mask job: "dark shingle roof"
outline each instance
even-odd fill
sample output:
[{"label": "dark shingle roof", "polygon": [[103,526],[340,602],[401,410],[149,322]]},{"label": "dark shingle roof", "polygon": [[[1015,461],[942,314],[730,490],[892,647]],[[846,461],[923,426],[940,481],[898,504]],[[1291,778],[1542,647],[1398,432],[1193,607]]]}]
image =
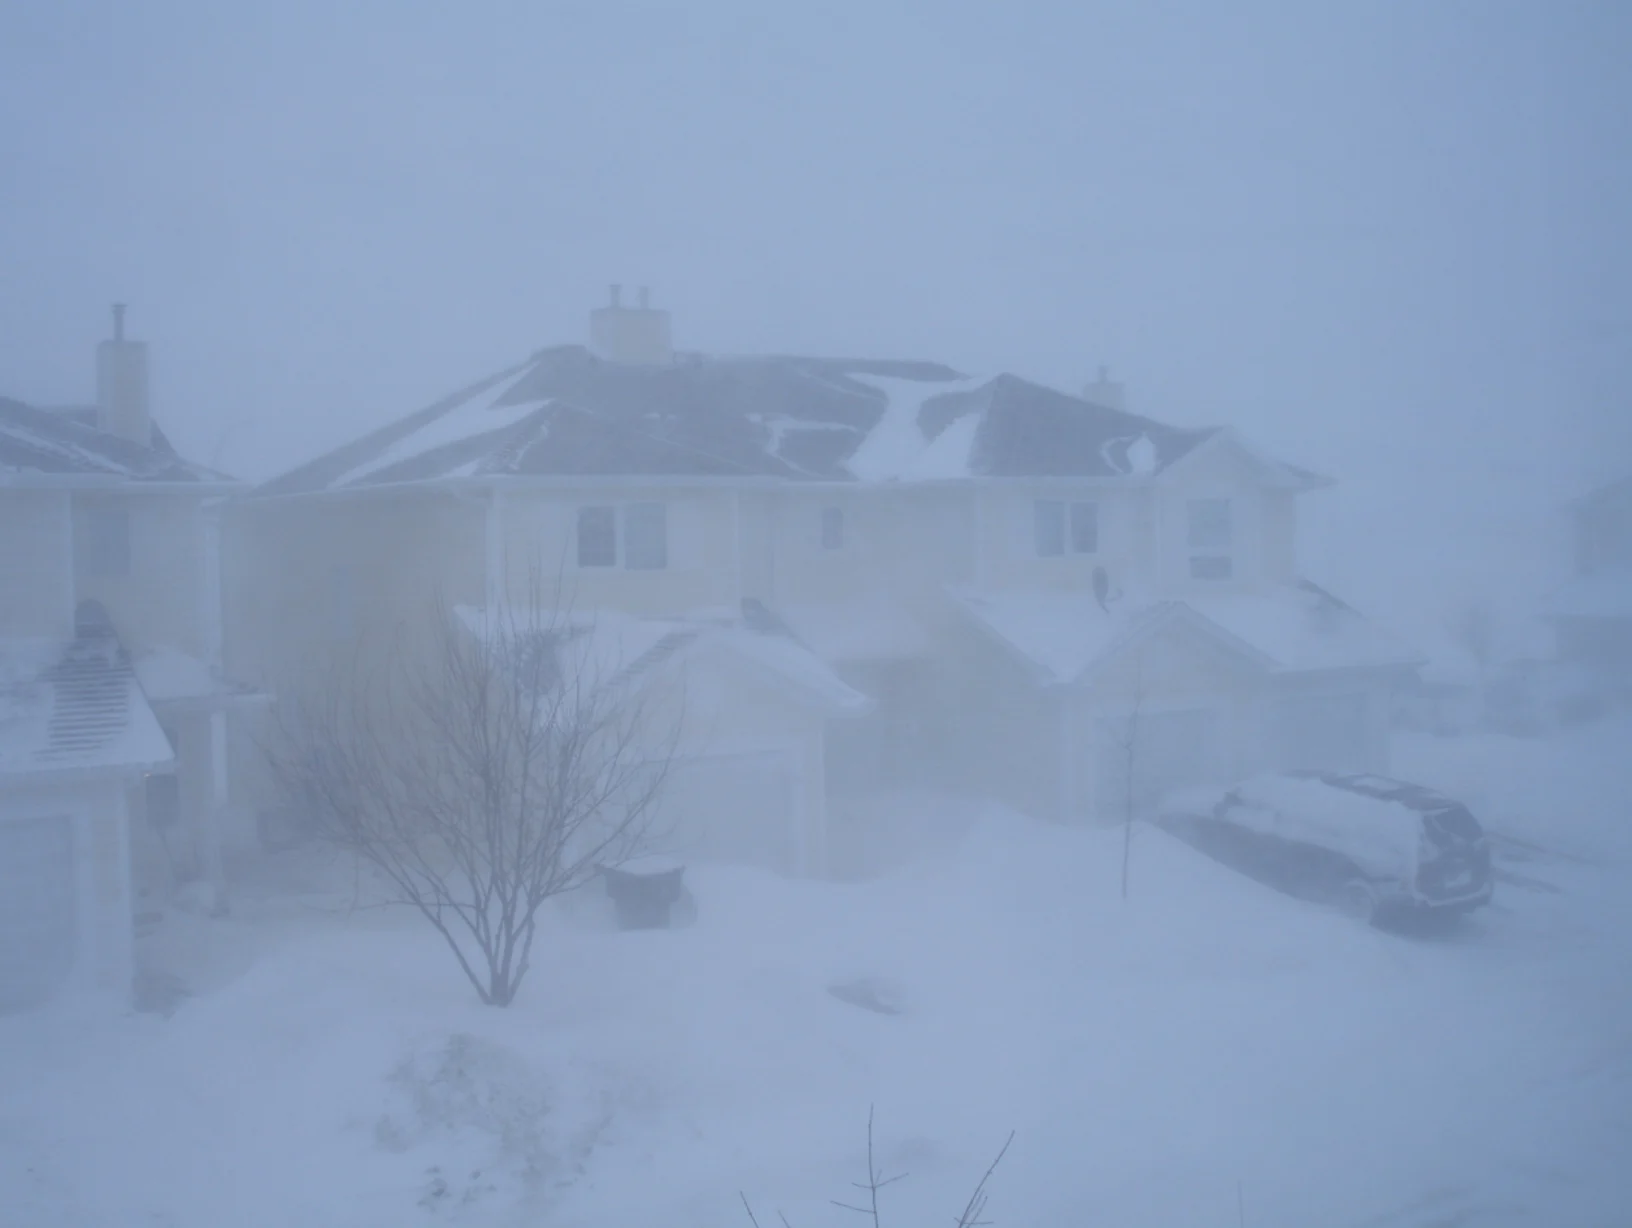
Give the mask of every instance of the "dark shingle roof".
[{"label": "dark shingle roof", "polygon": [[1105,407],[1008,375],[973,381],[940,364],[779,356],[730,358],[683,355],[667,366],[637,366],[607,362],[579,345],[553,348],[262,485],[262,494],[298,493],[477,476],[699,476],[872,481],[1041,476],[1095,477],[1154,472],[1183,455],[1214,432],[1182,429]]},{"label": "dark shingle roof", "polygon": [[219,483],[233,481],[228,476],[182,459],[156,425],[150,447],[96,428],[93,412],[77,407],[66,410],[43,410],[9,398],[0,397],[0,473],[29,473],[66,476],[114,476],[137,482]]}]

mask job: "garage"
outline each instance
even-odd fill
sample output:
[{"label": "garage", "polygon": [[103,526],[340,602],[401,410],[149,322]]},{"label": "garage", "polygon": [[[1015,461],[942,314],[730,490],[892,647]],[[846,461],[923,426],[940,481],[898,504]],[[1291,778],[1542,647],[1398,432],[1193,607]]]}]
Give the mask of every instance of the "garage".
[{"label": "garage", "polygon": [[1156,811],[1165,795],[1178,790],[1215,782],[1219,775],[1221,715],[1211,707],[1143,712],[1133,716],[1107,719],[1101,721],[1097,764],[1102,812],[1113,817],[1126,813],[1130,773],[1132,778],[1134,811],[1142,815]]},{"label": "garage", "polygon": [[1283,770],[1300,769],[1342,772],[1364,772],[1372,769],[1368,728],[1368,706],[1365,694],[1313,694],[1283,697],[1274,703],[1271,728],[1277,766]]},{"label": "garage", "polygon": [[683,757],[672,763],[650,830],[653,849],[687,861],[759,866],[785,873],[797,873],[802,860],[796,796],[797,771],[794,756],[789,750]]},{"label": "garage", "polygon": [[8,1010],[37,1004],[62,987],[73,971],[78,945],[73,823],[66,815],[0,820],[0,1009]]}]

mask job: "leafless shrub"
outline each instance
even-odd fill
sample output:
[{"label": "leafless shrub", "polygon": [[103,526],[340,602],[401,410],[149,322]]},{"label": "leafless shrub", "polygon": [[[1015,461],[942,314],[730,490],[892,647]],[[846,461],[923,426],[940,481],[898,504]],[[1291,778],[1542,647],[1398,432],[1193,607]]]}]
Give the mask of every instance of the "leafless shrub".
[{"label": "leafless shrub", "polygon": [[484,1004],[509,1005],[526,975],[541,904],[586,882],[602,864],[616,864],[640,851],[678,740],[680,707],[606,651],[591,625],[535,598],[524,609],[455,610],[439,599],[428,642],[410,642],[404,634],[370,667],[361,653],[306,699],[280,708],[267,757],[275,778],[326,838],[378,868],[396,902],[411,905],[438,931]]},{"label": "leafless shrub", "polygon": [[[874,1111],[870,1106],[867,1127],[867,1181],[851,1183],[866,1196],[865,1206],[832,1199],[834,1206],[866,1216],[875,1228],[881,1228],[884,1221],[879,1208],[879,1191],[907,1178],[907,1172],[885,1177],[876,1163],[874,1141]],[[955,1228],[985,1228],[992,1222],[982,1218],[988,1203],[987,1185],[1012,1144],[1015,1135],[1012,1130],[974,1189],[955,1223]],[[761,1228],[746,1195],[739,1192],[744,1209],[753,1228]],[[778,1217],[784,1228],[791,1228],[785,1216],[778,1212]]]}]

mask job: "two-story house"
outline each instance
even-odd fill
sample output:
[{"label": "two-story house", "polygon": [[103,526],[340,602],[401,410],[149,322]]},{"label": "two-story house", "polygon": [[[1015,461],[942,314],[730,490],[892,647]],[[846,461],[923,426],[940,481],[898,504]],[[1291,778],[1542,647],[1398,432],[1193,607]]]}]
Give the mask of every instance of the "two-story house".
[{"label": "two-story house", "polygon": [[31,1000],[65,984],[125,991],[131,976],[133,868],[146,850],[171,870],[218,877],[223,817],[228,799],[227,714],[258,696],[225,680],[219,669],[220,599],[212,505],[239,484],[179,457],[148,414],[146,349],[125,336],[117,308],[114,337],[99,346],[96,406],[45,410],[0,398],[0,997]]},{"label": "two-story house", "polygon": [[[819,871],[834,807],[861,791],[947,781],[1004,795],[1038,813],[1071,818],[1118,813],[1126,777],[1110,750],[1137,712],[1136,801],[1145,806],[1167,788],[1271,765],[1382,767],[1387,691],[1415,659],[1349,608],[1298,578],[1295,555],[1296,497],[1324,480],[1261,455],[1228,430],[1182,430],[1014,377],[970,378],[936,363],[681,354],[670,349],[667,313],[615,301],[592,315],[593,346],[554,347],[271,482],[235,506],[229,661],[279,690],[325,674],[329,653],[355,653],[430,607],[434,590],[458,605],[513,601],[535,585],[577,609],[741,624],[740,651],[775,642],[788,710],[772,716],[741,670],[715,690],[709,727],[783,742],[782,757],[738,758],[765,779],[794,778],[796,803],[734,768],[721,748],[702,745],[685,809],[741,816],[738,826],[795,824],[805,853],[792,868]],[[794,677],[839,679],[869,704],[814,703],[835,686],[788,686]]]},{"label": "two-story house", "polygon": [[1543,610],[1554,629],[1559,660],[1580,673],[1583,683],[1595,694],[1623,698],[1632,693],[1632,477],[1624,477],[1600,487],[1569,505],[1574,552],[1574,575],[1547,598]]}]

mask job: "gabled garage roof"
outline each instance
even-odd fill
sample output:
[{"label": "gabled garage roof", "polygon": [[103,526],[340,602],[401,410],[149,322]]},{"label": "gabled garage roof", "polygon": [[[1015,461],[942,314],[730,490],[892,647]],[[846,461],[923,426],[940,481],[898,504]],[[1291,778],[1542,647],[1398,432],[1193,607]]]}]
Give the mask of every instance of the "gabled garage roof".
[{"label": "gabled garage roof", "polygon": [[[688,617],[653,619],[636,617],[614,609],[575,611],[541,634],[547,637],[554,653],[573,653],[580,678],[594,686],[623,686],[653,675],[666,664],[715,652],[743,661],[802,702],[816,706],[835,716],[863,714],[872,708],[872,700],[843,681],[827,663],[768,617],[735,617],[726,612],[703,612]],[[479,636],[527,634],[525,622],[489,621],[481,609],[460,606],[454,614],[467,629]]]},{"label": "gabled garage roof", "polygon": [[69,641],[38,639],[0,639],[0,778],[63,773],[140,772],[172,764],[175,754],[144,696],[128,657],[104,611],[95,602],[84,602],[77,613],[75,637]]},{"label": "gabled garage roof", "polygon": [[1262,592],[1188,596],[1183,599],[1157,600],[1130,594],[1102,605],[1089,593],[954,591],[950,596],[973,623],[1028,666],[1045,686],[1085,683],[1100,669],[1164,627],[1180,624],[1220,645],[1257,669],[1276,674],[1335,670],[1407,668],[1422,663],[1416,651],[1322,589],[1303,580]]}]

